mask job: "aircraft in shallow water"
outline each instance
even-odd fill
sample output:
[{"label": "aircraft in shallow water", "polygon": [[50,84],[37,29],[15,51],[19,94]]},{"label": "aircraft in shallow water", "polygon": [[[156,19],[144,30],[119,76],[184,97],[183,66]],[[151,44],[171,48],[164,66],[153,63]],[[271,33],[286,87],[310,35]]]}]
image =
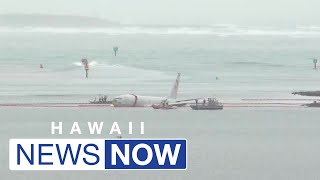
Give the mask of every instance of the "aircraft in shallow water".
[{"label": "aircraft in shallow water", "polygon": [[188,104],[183,102],[185,101],[189,101],[194,100],[196,99],[179,100],[179,101],[176,100],[178,92],[178,90],[180,79],[180,73],[178,73],[176,80],[172,89],[169,97],[164,97],[148,96],[144,96],[133,94],[128,94],[122,95],[115,97],[112,101],[113,106],[116,107],[142,107],[151,106],[155,104],[160,104],[165,101],[167,101],[170,105],[177,106],[182,106]]}]

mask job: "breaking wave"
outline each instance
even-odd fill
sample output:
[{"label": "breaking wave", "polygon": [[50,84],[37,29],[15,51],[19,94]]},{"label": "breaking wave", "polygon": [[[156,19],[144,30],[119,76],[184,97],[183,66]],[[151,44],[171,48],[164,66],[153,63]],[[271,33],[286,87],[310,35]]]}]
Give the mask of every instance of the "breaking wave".
[{"label": "breaking wave", "polygon": [[228,36],[292,36],[296,37],[305,36],[320,36],[320,26],[299,26],[292,28],[285,28],[261,27],[248,27],[232,25],[224,24],[219,24],[212,26],[147,26],[130,26],[108,27],[99,28],[94,27],[84,28],[75,28],[53,27],[26,27],[20,28],[4,27],[0,27],[0,33],[44,33],[67,34],[85,33],[92,34],[122,35],[148,34],[153,35],[205,35]]},{"label": "breaking wave", "polygon": [[[166,75],[164,72],[154,69],[148,69],[140,67],[127,64],[128,65],[118,64],[100,63],[100,62],[93,60],[94,61],[89,61],[89,66],[98,70],[99,69],[109,73],[114,74],[121,75],[121,74],[125,75],[132,74],[136,74],[134,75],[140,74],[144,76],[144,74],[155,75],[159,75],[163,77],[167,76]],[[77,68],[83,66],[81,62],[73,62],[72,65]],[[75,68],[69,68],[69,70],[73,69]]]},{"label": "breaking wave", "polygon": [[[98,64],[98,62],[96,61],[89,61],[88,65],[89,63],[89,66],[94,66]],[[82,66],[84,65],[80,62],[74,62],[73,65],[78,66]]]},{"label": "breaking wave", "polygon": [[246,65],[258,66],[273,67],[286,67],[286,65],[285,64],[281,64],[267,63],[262,62],[248,61],[234,61],[236,62],[232,62],[228,64],[241,65],[248,66]]}]

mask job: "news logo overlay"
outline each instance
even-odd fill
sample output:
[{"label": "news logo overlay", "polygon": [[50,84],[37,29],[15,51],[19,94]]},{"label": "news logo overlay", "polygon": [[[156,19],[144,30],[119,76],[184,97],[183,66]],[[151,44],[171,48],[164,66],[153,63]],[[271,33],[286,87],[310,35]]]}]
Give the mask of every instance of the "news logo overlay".
[{"label": "news logo overlay", "polygon": [[183,170],[187,169],[187,141],[184,139],[128,139],[46,139],[11,139],[9,145],[9,165],[11,170]]}]

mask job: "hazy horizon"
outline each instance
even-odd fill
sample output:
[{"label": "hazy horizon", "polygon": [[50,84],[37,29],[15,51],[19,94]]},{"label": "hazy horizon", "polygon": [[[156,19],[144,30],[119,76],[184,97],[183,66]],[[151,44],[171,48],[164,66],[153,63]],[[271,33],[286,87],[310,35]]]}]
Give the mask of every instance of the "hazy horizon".
[{"label": "hazy horizon", "polygon": [[222,2],[217,0],[189,0],[185,1],[179,0],[164,0],[160,1],[150,0],[125,1],[121,0],[102,0],[82,1],[71,0],[67,1],[59,0],[54,1],[32,0],[26,1],[10,0],[0,0],[1,5],[0,10],[1,14],[13,13],[30,14],[71,15],[93,17],[106,19],[115,22],[119,22],[123,24],[165,25],[202,25],[229,24],[259,26],[285,26],[308,25],[318,25],[320,24],[317,20],[320,16],[317,12],[320,2],[313,0],[307,2],[300,0],[296,0],[292,1],[286,0],[252,1],[254,0],[227,0]]}]

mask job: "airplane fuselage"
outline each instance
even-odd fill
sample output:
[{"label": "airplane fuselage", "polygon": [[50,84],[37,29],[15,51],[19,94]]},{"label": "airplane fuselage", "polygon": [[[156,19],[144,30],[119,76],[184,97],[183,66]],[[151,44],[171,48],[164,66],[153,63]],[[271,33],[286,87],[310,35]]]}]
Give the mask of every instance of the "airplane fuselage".
[{"label": "airplane fuselage", "polygon": [[154,104],[159,104],[163,101],[167,99],[166,97],[145,96],[144,96],[132,94],[127,94],[125,95],[121,95],[114,98],[112,102],[115,107],[143,107],[150,106]]},{"label": "airplane fuselage", "polygon": [[[124,94],[126,95],[121,95],[114,98],[112,102],[112,104],[116,107],[141,107],[150,106],[154,104],[161,104],[164,100],[168,100],[168,98],[166,97],[146,96],[137,95],[133,94]],[[180,78],[180,73],[178,73],[177,76],[176,81],[175,81],[169,97],[169,99],[173,99],[172,100],[177,98],[178,89]]]}]

